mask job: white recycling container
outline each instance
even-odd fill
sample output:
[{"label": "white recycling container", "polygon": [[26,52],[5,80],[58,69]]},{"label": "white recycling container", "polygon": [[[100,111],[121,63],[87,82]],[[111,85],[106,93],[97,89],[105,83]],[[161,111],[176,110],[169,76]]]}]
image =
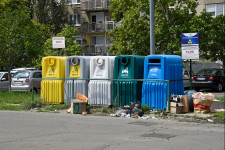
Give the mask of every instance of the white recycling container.
[{"label": "white recycling container", "polygon": [[[107,106],[112,105],[112,89],[113,81],[111,80],[100,80],[103,79],[113,79],[114,64],[115,56],[95,56],[91,58],[90,63],[90,79],[91,79],[88,86],[88,103],[89,105],[98,106]],[[95,79],[97,80],[92,80]]]},{"label": "white recycling container", "polygon": [[[66,78],[64,88],[64,103],[66,104],[70,104],[71,100],[72,99],[77,98],[77,93],[79,93],[86,96],[87,98],[88,94],[88,80],[80,80],[83,79],[89,79],[90,75],[89,71],[90,67],[90,56],[71,56],[66,58],[65,68]],[[72,80],[73,79],[75,80]]]}]

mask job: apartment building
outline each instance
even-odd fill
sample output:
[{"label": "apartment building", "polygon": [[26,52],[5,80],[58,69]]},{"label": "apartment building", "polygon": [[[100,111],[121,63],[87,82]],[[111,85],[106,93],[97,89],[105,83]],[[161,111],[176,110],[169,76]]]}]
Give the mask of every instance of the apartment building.
[{"label": "apartment building", "polygon": [[68,15],[69,24],[74,27],[78,30],[78,32],[75,38],[76,39],[75,41],[82,45],[83,50],[83,54],[88,55],[108,55],[109,48],[111,44],[111,41],[108,35],[108,32],[114,28],[114,23],[115,22],[111,21],[111,16],[109,12],[109,8],[110,4],[108,0],[68,0],[68,5],[69,17]]},{"label": "apartment building", "polygon": [[199,6],[197,8],[197,14],[201,14],[199,13],[202,12],[205,8],[207,13],[208,12],[211,13],[212,17],[215,17],[222,14],[225,15],[225,0],[198,0],[199,4]]}]

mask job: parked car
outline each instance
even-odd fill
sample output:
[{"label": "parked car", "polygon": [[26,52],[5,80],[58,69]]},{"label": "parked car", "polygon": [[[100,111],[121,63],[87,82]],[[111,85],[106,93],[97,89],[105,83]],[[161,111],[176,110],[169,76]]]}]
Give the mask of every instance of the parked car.
[{"label": "parked car", "polygon": [[8,90],[9,84],[8,76],[8,72],[0,72],[0,90]]},{"label": "parked car", "polygon": [[[208,68],[217,69],[223,69],[224,67],[222,64],[213,62],[192,62],[192,76],[194,72],[194,74],[195,74],[201,70],[204,69],[210,69]],[[190,63],[187,63],[185,66],[184,70],[188,70],[186,71],[190,72]]]},{"label": "parked car", "polygon": [[[32,82],[33,78],[42,78],[42,71],[40,70],[24,70],[22,71],[16,72],[12,78],[11,81],[11,90],[14,91],[31,91],[32,89]],[[41,85],[39,84],[41,84],[41,80],[34,80],[33,83],[33,88],[36,93],[40,92]]]},{"label": "parked car", "polygon": [[211,88],[217,91],[221,92],[225,86],[225,74],[224,69],[214,69],[211,68],[207,69],[203,69],[199,71],[199,72],[194,75],[192,75],[192,87],[197,91],[202,88]]},{"label": "parked car", "polygon": [[25,70],[35,70],[35,68],[31,67],[27,68],[16,68],[11,70],[10,72],[12,77],[13,77],[13,75],[17,72]]}]

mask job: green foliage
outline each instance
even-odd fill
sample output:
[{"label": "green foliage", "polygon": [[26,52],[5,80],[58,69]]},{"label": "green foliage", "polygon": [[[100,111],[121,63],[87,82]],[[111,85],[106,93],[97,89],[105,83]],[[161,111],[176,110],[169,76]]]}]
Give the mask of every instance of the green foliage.
[{"label": "green foliage", "polygon": [[[224,34],[225,16],[222,15],[215,18],[213,18],[207,13],[203,11],[198,17],[196,13],[197,2],[192,0],[155,0],[154,3],[155,43],[155,48],[156,54],[162,54],[164,50],[165,54],[176,54],[181,55],[181,41],[180,37],[181,33],[193,33],[198,32],[200,35],[200,56],[203,56],[207,59],[218,60],[216,59],[225,60],[225,56],[224,53],[225,49],[224,47],[225,43]],[[110,49],[115,55],[126,54],[130,54],[134,51],[140,55],[149,55],[150,50],[149,46],[150,42],[149,29],[149,0],[110,0],[111,4],[110,7],[110,11],[113,17],[113,20],[117,22],[121,21],[121,26],[117,27],[112,31],[108,34],[113,38],[113,44]]]},{"label": "green foliage", "polygon": [[216,118],[217,116],[217,118],[225,123],[225,112],[223,111],[221,112],[217,112],[213,114]]},{"label": "green foliage", "polygon": [[71,27],[67,25],[63,28],[61,32],[56,35],[56,37],[65,37],[65,43],[66,47],[63,49],[53,49],[52,46],[52,37],[45,41],[43,48],[44,52],[42,56],[41,54],[39,57],[40,58],[35,61],[36,67],[41,68],[41,61],[43,57],[48,56],[64,56],[81,55],[82,53],[82,49],[80,45],[76,42],[73,41],[75,40],[74,36],[76,36],[77,30],[77,29]]},{"label": "green foliage", "polygon": [[43,106],[42,105],[40,97],[39,93],[34,95],[34,100],[32,103],[32,96],[31,92],[6,92],[0,91],[0,110],[17,110],[15,111],[24,110],[28,110],[32,108],[39,107]]},{"label": "green foliage", "polygon": [[57,34],[57,33],[61,32],[62,28],[64,28],[66,23],[67,23],[67,14],[68,14],[65,0],[58,1],[54,0],[36,0],[36,2],[34,6],[34,17],[36,21],[42,24],[47,24],[52,26],[51,30],[53,34]]},{"label": "green foliage", "polygon": [[150,107],[146,104],[141,106],[141,110],[144,112],[149,112],[150,111]]},{"label": "green foliage", "polygon": [[215,97],[215,99],[221,101],[221,102],[225,102],[225,96],[223,97]]},{"label": "green foliage", "polygon": [[[22,1],[10,0],[0,6],[0,41],[1,45],[0,50],[0,61],[4,67],[8,71],[12,69],[12,67],[16,66],[20,67],[25,66],[32,64],[32,60],[34,60],[39,54],[43,53],[42,46],[44,42],[49,36],[49,32],[48,27],[38,24],[30,19],[29,10],[25,5],[27,1]],[[4,8],[1,6],[5,6]]]}]

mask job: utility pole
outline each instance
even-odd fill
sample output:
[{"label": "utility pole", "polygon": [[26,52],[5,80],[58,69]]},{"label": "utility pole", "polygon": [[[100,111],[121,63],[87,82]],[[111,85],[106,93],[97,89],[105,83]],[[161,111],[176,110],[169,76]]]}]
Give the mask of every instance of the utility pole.
[{"label": "utility pole", "polygon": [[155,41],[154,26],[154,0],[150,0],[149,6],[150,10],[149,9],[150,15],[150,55],[154,55],[155,53]]}]

